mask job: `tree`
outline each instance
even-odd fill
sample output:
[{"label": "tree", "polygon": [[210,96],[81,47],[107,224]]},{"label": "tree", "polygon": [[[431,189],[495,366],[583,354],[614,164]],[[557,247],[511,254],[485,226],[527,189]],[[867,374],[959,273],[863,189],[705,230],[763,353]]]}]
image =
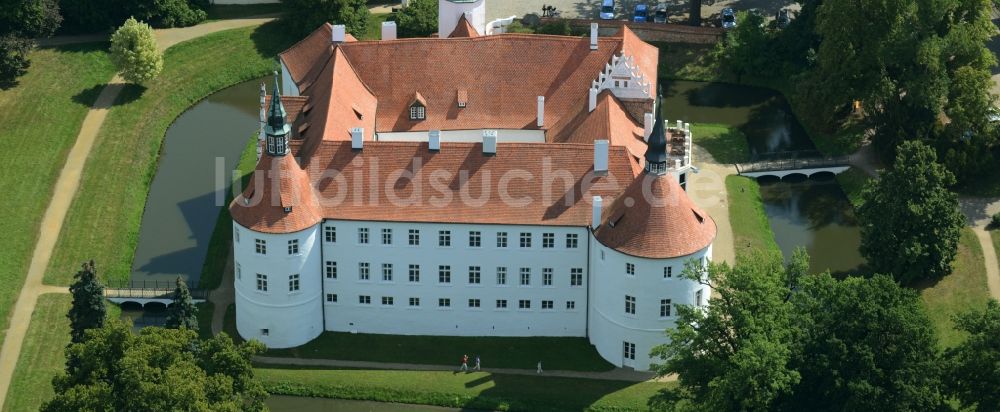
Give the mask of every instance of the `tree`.
[{"label": "tree", "polygon": [[190,292],[186,283],[182,278],[178,277],[176,281],[176,287],[174,293],[172,305],[168,309],[168,315],[165,327],[176,329],[185,328],[197,331],[199,328],[199,324],[197,316],[198,308],[194,305]]},{"label": "tree", "polygon": [[155,37],[152,28],[147,24],[139,22],[133,18],[129,18],[111,37],[111,57],[119,72],[125,80],[134,83],[141,83],[154,78],[159,74],[163,66],[163,60],[161,52],[157,48]]},{"label": "tree", "polygon": [[970,66],[963,66],[955,71],[949,87],[948,100],[943,109],[950,121],[935,143],[943,154],[942,163],[955,172],[958,180],[969,181],[989,170],[995,164],[991,149],[997,144],[997,127],[989,120],[995,109],[996,96],[991,94],[992,81],[989,70],[974,68]]},{"label": "tree", "polygon": [[29,52],[34,45],[33,39],[51,36],[61,23],[58,4],[56,0],[0,0],[0,87],[6,88],[15,84],[16,79],[25,73],[30,64],[28,57]]},{"label": "tree", "polygon": [[658,376],[676,373],[679,377],[679,389],[664,392],[650,402],[659,408],[681,410],[770,410],[777,399],[788,394],[799,379],[799,373],[788,366],[791,356],[790,344],[796,333],[790,328],[791,314],[787,298],[791,292],[791,283],[808,269],[808,261],[803,252],[797,252],[790,265],[784,268],[781,255],[756,253],[741,259],[733,268],[725,264],[711,263],[705,272],[690,265],[682,274],[681,278],[709,285],[717,295],[706,309],[679,305],[676,328],[666,331],[671,342],[654,348],[650,356],[663,358],[666,363],[651,366]]},{"label": "tree", "polygon": [[724,42],[720,42],[717,47],[717,53],[723,67],[732,73],[739,83],[743,75],[749,74],[766,78],[769,72],[774,72],[773,62],[775,61],[771,52],[773,46],[767,32],[763,26],[766,21],[759,13],[739,12],[736,17],[738,25],[728,33]]},{"label": "tree", "polygon": [[69,288],[73,298],[72,306],[67,315],[70,321],[72,342],[77,343],[82,342],[88,329],[100,328],[104,325],[107,314],[104,295],[104,287],[98,282],[94,261],[83,263],[81,270],[74,276],[76,280]]},{"label": "tree", "polygon": [[950,273],[958,242],[965,220],[958,208],[958,197],[947,188],[955,183],[954,176],[939,163],[933,150],[918,141],[910,141],[901,145],[892,167],[882,173],[879,179],[869,182],[862,192],[862,204],[857,211],[862,236],[860,250],[874,272],[891,274],[901,283],[908,284],[921,279],[938,279]]},{"label": "tree", "polygon": [[184,329],[143,328],[139,335],[132,334],[130,323],[112,319],[103,328],[88,330],[86,341],[70,345],[66,351],[67,367],[65,372],[52,380],[56,396],[41,407],[41,411],[119,410],[144,411],[175,410],[220,411],[262,410],[267,393],[259,381],[255,379],[251,362],[252,356],[264,352],[263,344],[253,341],[237,345],[224,333],[205,341],[199,340],[195,331]]},{"label": "tree", "polygon": [[367,22],[369,15],[366,0],[281,0],[284,11],[282,20],[289,31],[300,36],[305,36],[326,23],[345,25],[347,32],[359,37],[367,32]]},{"label": "tree", "polygon": [[980,412],[1000,410],[1000,359],[1000,342],[997,338],[1000,334],[1000,302],[990,299],[984,311],[970,311],[957,316],[955,320],[956,328],[969,334],[968,338],[956,347],[946,350],[944,355],[945,373],[945,384],[949,394],[960,401],[963,407]]},{"label": "tree", "polygon": [[404,8],[396,14],[395,18],[397,23],[400,37],[426,37],[438,31],[438,15],[439,17],[438,2],[435,0],[410,0]]},{"label": "tree", "polygon": [[701,12],[702,0],[689,0],[689,24],[693,26],[701,26]]},{"label": "tree", "polygon": [[882,411],[891,410],[937,410],[942,404],[940,371],[934,329],[916,292],[901,287],[889,276],[875,276],[869,279],[852,277],[839,281],[827,274],[805,276],[791,299],[794,316],[793,328],[802,332],[792,343],[791,367],[802,377],[790,395],[782,401],[779,409],[791,411],[834,410]]}]

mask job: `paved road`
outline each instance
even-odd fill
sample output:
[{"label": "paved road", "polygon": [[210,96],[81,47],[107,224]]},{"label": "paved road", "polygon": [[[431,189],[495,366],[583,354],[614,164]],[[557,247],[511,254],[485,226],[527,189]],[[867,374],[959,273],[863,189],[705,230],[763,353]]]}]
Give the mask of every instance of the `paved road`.
[{"label": "paved road", "polygon": [[[117,74],[101,92],[91,109],[85,117],[75,143],[70,152],[54,188],[53,195],[44,215],[39,230],[39,237],[35,247],[24,285],[12,310],[11,322],[0,352],[0,411],[2,409],[30,320],[40,294],[52,292],[65,292],[67,288],[58,288],[43,285],[42,281],[65,218],[79,185],[88,156],[109,110],[124,86],[122,79]],[[240,27],[259,25],[271,19],[237,19],[213,22],[187,28],[156,30],[158,47],[163,50],[177,43],[219,31]]]}]

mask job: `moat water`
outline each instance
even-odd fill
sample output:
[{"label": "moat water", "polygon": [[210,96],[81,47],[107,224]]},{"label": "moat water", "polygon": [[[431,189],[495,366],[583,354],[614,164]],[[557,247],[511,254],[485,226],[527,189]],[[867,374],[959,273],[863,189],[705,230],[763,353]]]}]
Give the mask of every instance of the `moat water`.
[{"label": "moat water", "polygon": [[200,276],[209,243],[229,185],[228,173],[237,165],[241,154],[248,141],[258,129],[259,103],[259,85],[268,78],[245,82],[217,92],[193,106],[176,119],[167,131],[159,159],[159,164],[148,195],[133,264],[131,279],[135,281],[171,281],[180,275],[191,284],[196,284]]},{"label": "moat water", "polygon": [[[811,257],[811,271],[817,273],[828,269],[836,273],[854,272],[864,262],[857,249],[860,243],[860,234],[851,205],[832,175],[824,174],[807,179],[792,177],[783,179],[759,178],[764,209],[778,245],[787,259],[796,247],[804,247]],[[664,85],[664,116],[671,121],[681,120],[691,123],[717,123],[736,127],[746,135],[752,156],[762,157],[782,152],[807,152],[815,150],[815,146],[793,114],[787,102],[780,94],[768,89],[727,84],[679,81],[666,81]]]}]

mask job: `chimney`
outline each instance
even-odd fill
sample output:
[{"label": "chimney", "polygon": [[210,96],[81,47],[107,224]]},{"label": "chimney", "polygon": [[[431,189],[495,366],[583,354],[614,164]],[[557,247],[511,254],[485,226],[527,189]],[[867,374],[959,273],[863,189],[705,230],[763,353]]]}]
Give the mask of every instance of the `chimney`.
[{"label": "chimney", "polygon": [[440,130],[429,130],[428,143],[429,150],[434,151],[440,151],[441,146],[440,137]]},{"label": "chimney", "polygon": [[362,150],[363,146],[363,133],[364,129],[359,127],[354,128],[350,129],[351,137],[351,145],[352,149],[357,150]]},{"label": "chimney", "polygon": [[596,140],[594,143],[594,170],[596,175],[606,175],[608,171],[608,164],[609,142],[608,140]]},{"label": "chimney", "polygon": [[341,43],[345,41],[346,37],[346,29],[345,25],[333,25],[332,28],[331,41],[334,43]]},{"label": "chimney", "polygon": [[590,88],[589,91],[589,112],[593,112],[596,108],[597,102],[597,98],[599,91],[598,89],[594,88]]},{"label": "chimney", "polygon": [[598,50],[598,23],[591,23],[590,28],[590,50]]},{"label": "chimney", "polygon": [[482,134],[483,142],[483,155],[495,155],[497,150],[497,130],[483,130]]},{"label": "chimney", "polygon": [[397,37],[397,27],[395,21],[386,21],[382,22],[381,29],[381,40],[395,40]]},{"label": "chimney", "polygon": [[652,132],[654,125],[655,121],[655,117],[653,113],[644,113],[644,139],[648,140],[648,139]]},{"label": "chimney", "polygon": [[537,96],[537,127],[542,128],[544,125],[544,114],[545,96]]},{"label": "chimney", "polygon": [[592,222],[591,227],[596,228],[600,226],[601,222],[601,218],[603,202],[601,196],[593,196],[592,201]]}]

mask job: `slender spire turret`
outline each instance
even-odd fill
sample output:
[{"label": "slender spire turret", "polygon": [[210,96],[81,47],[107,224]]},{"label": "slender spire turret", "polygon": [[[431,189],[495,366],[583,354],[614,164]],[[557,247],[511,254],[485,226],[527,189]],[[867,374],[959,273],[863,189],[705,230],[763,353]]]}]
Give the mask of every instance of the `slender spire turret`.
[{"label": "slender spire turret", "polygon": [[644,155],[645,163],[645,171],[652,174],[661,175],[665,174],[667,170],[667,140],[666,136],[667,128],[662,116],[662,110],[661,106],[662,98],[662,93],[658,92],[654,107],[655,117],[654,126],[647,142],[647,149]]},{"label": "slender spire turret", "polygon": [[274,89],[271,98],[270,106],[268,110],[267,123],[265,129],[267,148],[267,153],[272,156],[282,156],[288,153],[288,140],[291,129],[286,120],[287,114],[281,101],[280,91],[278,83],[278,75],[275,71]]}]

